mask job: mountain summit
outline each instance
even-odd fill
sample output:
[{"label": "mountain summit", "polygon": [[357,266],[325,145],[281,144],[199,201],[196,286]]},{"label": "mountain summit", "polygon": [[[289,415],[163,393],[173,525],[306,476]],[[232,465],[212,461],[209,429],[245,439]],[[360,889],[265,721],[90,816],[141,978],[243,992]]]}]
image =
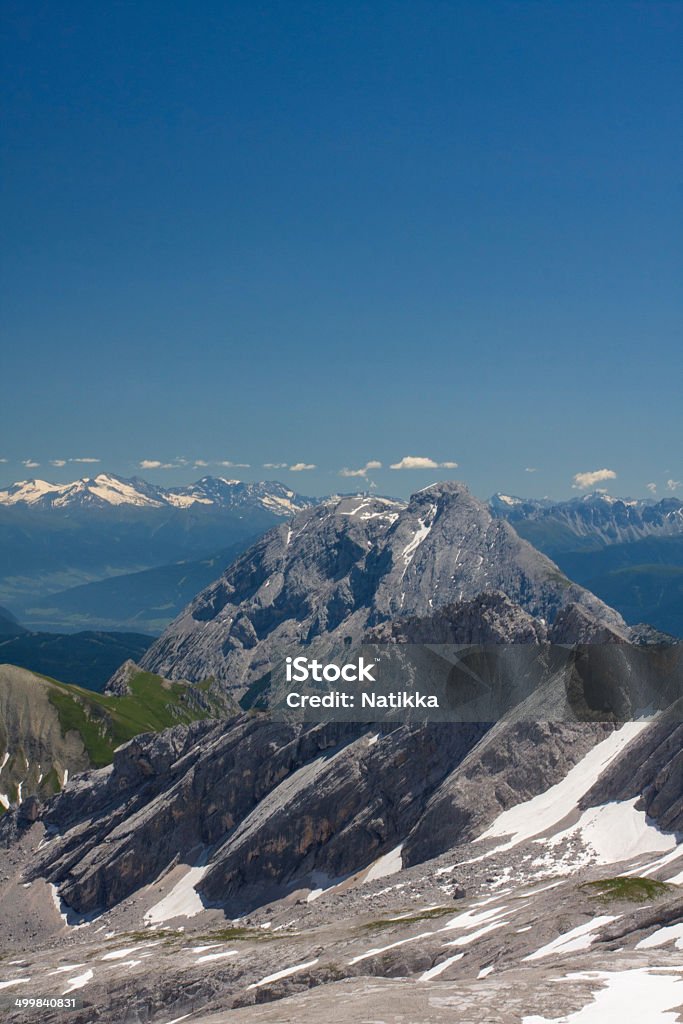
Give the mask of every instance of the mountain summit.
[{"label": "mountain summit", "polygon": [[211,675],[230,687],[244,689],[266,672],[269,659],[291,644],[313,644],[330,654],[361,641],[367,629],[403,616],[430,616],[441,608],[472,601],[485,594],[498,591],[538,621],[542,629],[553,623],[559,612],[572,604],[581,607],[585,620],[627,635],[622,618],[590,593],[567,579],[552,561],[521,539],[509,523],[497,518],[460,483],[438,483],[415,493],[407,503],[372,497],[334,498],[299,513],[290,523],[271,530],[189,605],[145,655],[144,666],[174,678],[202,679]]}]

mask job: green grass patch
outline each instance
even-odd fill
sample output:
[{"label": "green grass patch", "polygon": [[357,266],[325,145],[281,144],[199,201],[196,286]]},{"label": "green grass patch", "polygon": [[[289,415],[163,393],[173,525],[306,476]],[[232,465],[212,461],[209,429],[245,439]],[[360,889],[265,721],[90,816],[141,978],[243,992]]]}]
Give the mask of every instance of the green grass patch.
[{"label": "green grass patch", "polygon": [[152,673],[141,671],[132,678],[129,684],[130,693],[123,696],[108,696],[71,684],[66,684],[45,676],[36,676],[48,685],[48,698],[57,711],[63,732],[76,731],[81,737],[92,764],[96,767],[101,767],[111,762],[115,748],[137,735],[148,732],[157,732],[174,725],[185,724],[202,719],[223,717],[229,709],[219,695],[213,696],[207,687],[202,687],[202,703],[198,702],[191,686],[181,683],[168,681]]},{"label": "green grass patch", "polygon": [[618,877],[583,883],[579,888],[594,898],[604,902],[623,900],[631,902],[644,903],[653,901],[671,892],[675,891],[676,887],[656,880],[635,876],[637,877]]},{"label": "green grass patch", "polygon": [[269,941],[286,938],[286,934],[279,933],[274,935],[268,930],[263,929],[233,926],[220,929],[202,935],[186,937],[194,942],[210,943],[215,942],[250,941]]},{"label": "green grass patch", "polygon": [[369,922],[360,926],[361,930],[366,931],[373,931],[442,917],[448,915],[454,915],[458,913],[458,909],[450,906],[440,906],[425,911],[396,918],[384,918]]}]

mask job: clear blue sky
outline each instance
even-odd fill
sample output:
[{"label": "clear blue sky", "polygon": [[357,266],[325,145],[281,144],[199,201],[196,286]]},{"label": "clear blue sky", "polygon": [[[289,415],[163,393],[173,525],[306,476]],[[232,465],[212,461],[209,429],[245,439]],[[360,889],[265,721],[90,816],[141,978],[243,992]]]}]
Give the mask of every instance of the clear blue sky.
[{"label": "clear blue sky", "polygon": [[[97,469],[132,475],[142,460],[183,465],[178,469],[146,469],[141,475],[167,485],[212,472],[252,479],[278,477],[311,494],[365,486],[362,477],[345,479],[337,471],[380,461],[384,468],[367,472],[382,492],[404,494],[439,477],[462,477],[483,497],[494,491],[567,496],[575,474],[609,468],[611,493],[644,495],[649,482],[664,496],[682,476],[681,319],[683,4],[650,2],[333,2],[7,3],[3,45],[3,181],[1,481],[37,476],[61,481]],[[390,470],[406,455],[459,464],[458,469]],[[316,470],[263,469],[263,463],[316,465]],[[223,460],[251,465],[235,471],[215,465]]]}]

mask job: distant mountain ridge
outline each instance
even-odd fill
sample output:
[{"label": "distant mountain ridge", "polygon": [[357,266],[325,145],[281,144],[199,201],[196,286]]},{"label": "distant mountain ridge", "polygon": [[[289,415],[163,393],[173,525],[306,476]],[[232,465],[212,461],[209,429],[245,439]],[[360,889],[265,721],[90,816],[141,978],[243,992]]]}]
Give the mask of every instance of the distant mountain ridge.
[{"label": "distant mountain ridge", "polygon": [[530,499],[498,493],[491,498],[489,504],[493,514],[514,524],[527,523],[524,535],[540,547],[545,535],[558,546],[565,542],[572,550],[576,545],[576,538],[585,541],[587,546],[598,547],[609,544],[631,542],[654,536],[683,536],[683,499],[672,497],[659,500],[619,498],[596,492],[559,502],[548,499]]},{"label": "distant mountain ridge", "polygon": [[138,508],[160,509],[166,507],[182,509],[197,505],[212,506],[216,508],[237,509],[258,506],[274,515],[286,517],[301,509],[315,503],[314,499],[302,496],[277,481],[249,483],[221,477],[206,476],[190,485],[166,489],[149,483],[138,477],[127,479],[113,474],[101,473],[94,477],[87,477],[65,484],[55,484],[39,479],[20,481],[0,491],[0,506],[22,506],[40,510],[101,508],[127,506]]},{"label": "distant mountain ridge", "polygon": [[568,576],[586,587],[620,612],[629,623],[647,622],[661,630],[679,637],[683,636],[683,500],[675,497],[656,500],[620,499],[599,492],[560,502],[543,499],[526,499],[498,493],[488,503],[493,514],[513,524],[518,533],[554,560]]},{"label": "distant mountain ridge", "polygon": [[[174,607],[164,620],[163,602],[149,594],[145,578],[139,579],[140,589],[131,606],[144,612],[138,624],[113,601],[97,618],[65,608],[63,613],[49,601],[50,596],[86,584],[184,562],[215,558],[220,552],[234,550],[233,558],[267,530],[316,502],[275,480],[251,483],[206,476],[186,486],[164,489],[137,478],[129,480],[105,473],[60,486],[39,480],[19,482],[0,491],[0,604],[12,610],[27,627],[65,631],[84,628],[141,629],[159,630],[177,612]],[[151,607],[160,604],[159,615]]]}]

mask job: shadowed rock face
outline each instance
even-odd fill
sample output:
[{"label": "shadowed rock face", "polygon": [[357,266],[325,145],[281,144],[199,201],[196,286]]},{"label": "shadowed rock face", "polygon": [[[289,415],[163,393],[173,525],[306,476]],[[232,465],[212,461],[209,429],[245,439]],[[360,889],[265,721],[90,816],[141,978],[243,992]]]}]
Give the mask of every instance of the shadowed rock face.
[{"label": "shadowed rock face", "polygon": [[[483,595],[500,592],[527,618],[527,636],[542,635],[562,610],[574,604],[588,625],[609,629],[624,639],[628,632],[620,616],[584,589],[570,582],[551,561],[522,540],[505,520],[493,518],[487,506],[473,498],[462,484],[437,484],[414,495],[407,505],[376,498],[344,498],[302,512],[288,525],[272,531],[228,569],[217,582],[200,594],[145,655],[142,666],[175,678],[200,679],[210,675],[241,692],[267,672],[272,658],[292,644],[312,644],[318,654],[335,655],[347,641],[357,645],[370,627],[402,617],[430,617],[447,606],[474,602]],[[464,628],[475,635],[476,603]],[[508,642],[518,635],[518,622],[510,622]]]},{"label": "shadowed rock face", "polygon": [[261,902],[264,889],[280,890],[315,871],[335,878],[360,869],[400,842],[416,823],[431,793],[485,732],[486,726],[399,728],[375,740],[359,725],[289,726],[265,721],[262,716],[247,715],[215,727],[201,723],[135,739],[118,750],[112,767],[80,775],[48,809],[44,819],[61,833],[42,851],[32,869],[32,877],[45,877],[59,885],[63,899],[79,913],[113,905],[154,879],[178,858],[187,863],[202,848],[211,850],[208,872],[200,890],[208,899],[241,911]]}]

